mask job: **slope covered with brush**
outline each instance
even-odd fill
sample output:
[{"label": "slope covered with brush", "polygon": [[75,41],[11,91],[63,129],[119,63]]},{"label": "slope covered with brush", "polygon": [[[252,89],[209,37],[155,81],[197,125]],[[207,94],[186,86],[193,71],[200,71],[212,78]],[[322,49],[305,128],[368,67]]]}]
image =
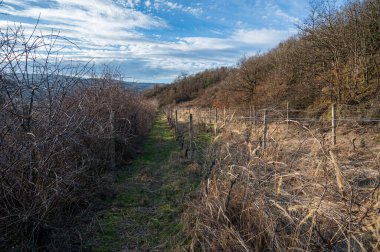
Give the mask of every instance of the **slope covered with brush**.
[{"label": "slope covered with brush", "polygon": [[321,0],[311,2],[311,10],[307,19],[299,26],[297,35],[281,43],[275,48],[265,53],[242,59],[236,67],[215,69],[177,79],[172,85],[159,87],[149,92],[148,97],[157,97],[162,105],[192,100],[192,104],[204,106],[229,106],[247,104],[256,106],[273,105],[289,102],[295,106],[321,106],[332,102],[353,104],[378,103],[380,91],[380,2],[375,0],[357,1],[348,1],[341,7],[334,6],[333,1]]}]

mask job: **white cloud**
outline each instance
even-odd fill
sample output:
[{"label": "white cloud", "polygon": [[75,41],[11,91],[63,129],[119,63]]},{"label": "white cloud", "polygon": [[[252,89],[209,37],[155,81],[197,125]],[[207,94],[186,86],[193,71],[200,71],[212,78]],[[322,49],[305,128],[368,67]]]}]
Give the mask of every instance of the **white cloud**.
[{"label": "white cloud", "polygon": [[292,29],[287,30],[265,29],[237,29],[229,37],[223,38],[197,37],[191,37],[179,38],[180,42],[178,44],[177,50],[189,51],[204,50],[218,51],[231,49],[236,51],[240,51],[240,49],[252,47],[260,47],[267,48],[272,47],[276,45],[280,42],[287,38],[296,33],[296,30]]},{"label": "white cloud", "polygon": [[202,8],[198,7],[194,7],[186,6],[171,1],[165,0],[154,0],[154,2],[153,7],[157,10],[165,9],[168,10],[176,10],[191,14],[191,15],[198,16],[203,13],[203,12]]},{"label": "white cloud", "polygon": [[140,4],[141,2],[141,0],[114,0],[114,2],[124,7],[130,8],[134,8]]},{"label": "white cloud", "polygon": [[[62,36],[76,42],[80,49],[74,47],[65,40],[59,40],[56,45],[62,48],[61,52],[68,59],[88,61],[93,58],[95,62],[113,62],[124,66],[127,71],[134,71],[130,75],[142,75],[150,71],[155,72],[155,76],[174,76],[182,71],[191,73],[203,70],[207,68],[225,65],[234,65],[240,56],[244,54],[253,54],[257,50],[263,50],[272,47],[282,40],[294,34],[294,30],[240,28],[249,26],[238,22],[239,29],[224,31],[216,31],[210,30],[208,36],[184,36],[169,40],[165,40],[165,36],[156,31],[148,37],[144,31],[158,28],[163,29],[169,28],[164,20],[138,10],[137,6],[158,10],[171,11],[181,11],[195,16],[204,13],[200,5],[187,6],[167,0],[49,0],[50,6],[41,7],[39,0],[5,0],[4,12],[10,15],[3,17],[18,17],[23,23],[26,33],[30,33],[34,27],[34,21],[27,22],[25,18],[35,20],[41,13],[41,22],[38,28],[45,34],[50,34],[52,28]],[[7,27],[10,23],[4,20],[0,20],[0,28]],[[274,14],[279,15],[285,17],[280,11]]]},{"label": "white cloud", "polygon": [[[271,3],[267,3],[266,7],[267,13],[266,17],[267,16],[270,16],[274,14],[275,16],[281,20],[291,24],[297,24],[301,22],[301,20],[297,17],[293,16],[286,12],[282,9],[276,4]],[[292,4],[291,2],[288,4]]]},{"label": "white cloud", "polygon": [[296,17],[292,16],[288,14],[282,10],[281,9],[277,9],[274,13],[279,17],[283,18],[284,19],[291,23],[297,24],[300,23],[300,19]]},{"label": "white cloud", "polygon": [[[165,27],[166,23],[157,17],[153,17],[135,10],[121,7],[109,0],[55,0],[55,5],[51,7],[35,7],[31,5],[27,6],[23,6],[23,9],[13,10],[6,9],[6,13],[10,15],[25,18],[29,18],[34,19],[41,14],[41,23],[45,24],[61,31],[61,36],[66,36],[71,39],[78,40],[87,44],[102,46],[111,45],[118,45],[121,40],[138,38],[143,35],[135,30],[141,28]],[[40,29],[47,28],[43,25],[40,25]]]},{"label": "white cloud", "polygon": [[183,38],[182,41],[186,42],[186,49],[189,50],[219,50],[230,49],[235,47],[233,41],[228,38],[226,39],[219,38],[199,37],[190,37],[186,38]]},{"label": "white cloud", "polygon": [[277,44],[281,41],[296,33],[296,30],[285,30],[267,29],[263,28],[265,29],[240,29],[234,32],[233,36],[232,36],[235,41],[238,41],[246,44],[257,45],[266,45],[273,46]]}]

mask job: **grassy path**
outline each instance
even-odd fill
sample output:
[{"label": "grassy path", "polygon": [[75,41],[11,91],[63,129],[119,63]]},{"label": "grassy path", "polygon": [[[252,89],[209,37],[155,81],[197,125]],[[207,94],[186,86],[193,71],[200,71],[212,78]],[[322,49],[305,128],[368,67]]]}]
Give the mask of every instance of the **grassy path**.
[{"label": "grassy path", "polygon": [[194,191],[199,183],[199,178],[189,169],[192,165],[182,157],[173,134],[166,121],[164,115],[160,114],[151,132],[143,144],[143,153],[129,165],[119,176],[117,186],[117,195],[113,200],[110,208],[100,220],[101,233],[96,240],[95,251],[149,251],[176,250],[187,241],[181,234],[181,215],[185,199],[189,192]]}]

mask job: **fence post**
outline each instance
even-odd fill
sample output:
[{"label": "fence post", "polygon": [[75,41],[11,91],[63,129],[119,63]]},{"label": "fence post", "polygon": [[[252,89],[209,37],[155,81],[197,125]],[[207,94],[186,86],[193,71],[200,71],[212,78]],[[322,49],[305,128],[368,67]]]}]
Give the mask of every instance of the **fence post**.
[{"label": "fence post", "polygon": [[287,102],[287,108],[286,112],[287,120],[286,118],[287,124],[287,132],[289,129],[289,102]]},{"label": "fence post", "polygon": [[226,120],[226,109],[224,105],[223,116],[223,122],[225,126]]},{"label": "fence post", "polygon": [[249,121],[251,129],[252,130],[253,126],[252,128],[253,124],[253,111],[252,106],[250,106],[249,117]]},{"label": "fence post", "polygon": [[266,148],[267,136],[267,130],[268,132],[267,123],[267,112],[268,111],[264,110],[263,122],[264,126],[263,133],[263,142],[262,146],[264,150]]},{"label": "fence post", "polygon": [[212,115],[211,108],[209,108],[209,124],[213,123],[212,122]]},{"label": "fence post", "polygon": [[175,131],[178,136],[178,112],[176,109],[175,114]]},{"label": "fence post", "polygon": [[335,145],[336,145],[336,106],[334,103],[332,106],[332,144]]},{"label": "fence post", "polygon": [[110,155],[110,161],[111,171],[114,177],[116,174],[115,175],[116,170],[116,160],[115,162],[116,151],[115,142],[116,138],[115,131],[115,112],[113,111],[111,111],[110,116]]},{"label": "fence post", "polygon": [[215,135],[217,135],[217,133],[218,129],[217,131],[218,125],[218,110],[216,106],[215,111],[215,120],[214,127]]},{"label": "fence post", "polygon": [[170,126],[172,129],[173,125],[173,109],[171,109],[170,112]]},{"label": "fence post", "polygon": [[219,122],[218,121],[218,110],[216,106],[215,111],[215,123]]},{"label": "fence post", "polygon": [[207,112],[203,111],[201,113],[202,118],[201,122],[202,121],[203,130],[206,130],[207,126]]},{"label": "fence post", "polygon": [[193,148],[192,149],[193,142],[192,144],[193,140],[193,117],[191,113],[189,116],[189,157],[191,161],[192,159],[192,150]]},{"label": "fence post", "polygon": [[255,106],[252,107],[253,111],[253,121],[255,132],[256,134],[256,115],[257,117]]}]

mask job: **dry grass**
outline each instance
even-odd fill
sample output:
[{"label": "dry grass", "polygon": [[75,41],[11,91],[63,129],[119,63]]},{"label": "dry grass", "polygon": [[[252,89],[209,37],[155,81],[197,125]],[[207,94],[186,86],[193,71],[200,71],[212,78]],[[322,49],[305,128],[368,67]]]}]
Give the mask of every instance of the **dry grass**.
[{"label": "dry grass", "polygon": [[[357,125],[348,129],[341,125],[338,134],[338,145],[332,146],[329,142],[329,134],[317,128],[310,129],[294,122],[288,132],[285,124],[271,124],[269,128],[268,146],[264,151],[255,140],[259,139],[261,130],[252,130],[251,126],[231,121],[224,126],[222,131],[209,149],[209,160],[215,160],[215,165],[211,167],[202,186],[202,193],[198,198],[190,202],[184,216],[185,228],[191,238],[190,250],[221,251],[339,251],[378,251],[380,247],[380,200],[379,185],[380,173],[378,127],[365,127]],[[353,147],[352,138],[357,138],[357,145]]]}]

